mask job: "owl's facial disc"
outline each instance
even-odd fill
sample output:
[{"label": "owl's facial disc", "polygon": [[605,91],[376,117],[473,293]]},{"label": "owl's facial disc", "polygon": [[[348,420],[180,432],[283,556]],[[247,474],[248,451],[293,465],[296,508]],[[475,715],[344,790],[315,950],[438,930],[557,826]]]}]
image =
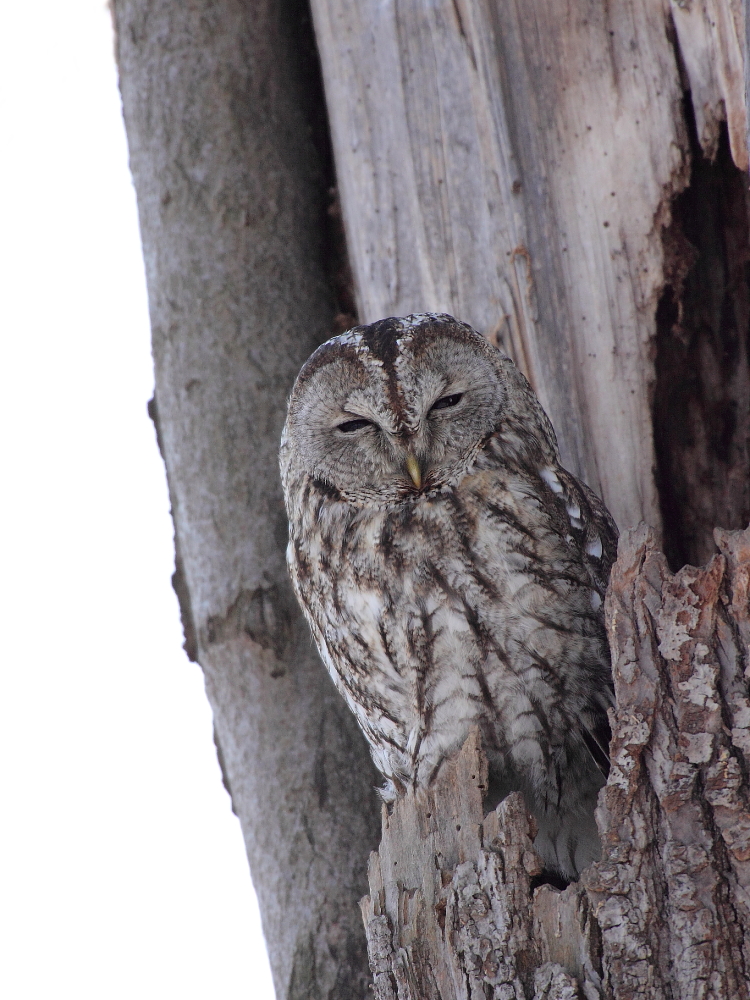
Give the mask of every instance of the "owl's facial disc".
[{"label": "owl's facial disc", "polygon": [[311,477],[350,502],[377,505],[407,500],[455,485],[470,470],[480,446],[496,428],[508,394],[502,367],[503,356],[477,334],[464,338],[436,332],[425,339],[405,337],[387,344],[382,357],[364,343],[351,341],[336,348],[333,340],[304,374],[301,390],[296,387],[290,403],[286,437],[290,454],[284,461]]},{"label": "owl's facial disc", "polygon": [[[416,455],[416,435],[402,426],[395,433],[391,430],[391,437],[397,439],[393,443],[396,450],[405,449],[404,465],[413,486],[418,491],[422,488],[423,478],[423,463]],[[352,415],[353,419],[345,419],[336,425],[336,430],[342,434],[354,436],[373,430],[385,432],[377,420],[361,415],[355,416],[359,411],[356,404],[349,401],[346,407],[346,416]],[[427,418],[438,411],[456,408],[465,395],[465,389],[440,396],[430,407],[427,413]]]}]

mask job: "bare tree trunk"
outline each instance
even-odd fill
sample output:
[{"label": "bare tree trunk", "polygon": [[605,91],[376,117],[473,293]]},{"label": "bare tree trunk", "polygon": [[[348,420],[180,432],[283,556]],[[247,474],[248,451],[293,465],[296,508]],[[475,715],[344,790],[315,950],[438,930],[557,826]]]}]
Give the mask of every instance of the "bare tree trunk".
[{"label": "bare tree trunk", "polygon": [[[706,401],[694,373],[674,372],[666,357],[665,392],[677,397],[659,425],[683,418],[694,397],[701,412],[737,407],[733,426],[724,429],[726,460],[712,488],[693,481],[678,461],[660,470],[665,481],[659,497],[652,412],[658,308],[668,286],[678,314],[668,323],[664,339],[686,339],[697,331],[672,330],[683,318],[682,299],[704,275],[714,290],[714,314],[738,307],[736,273],[723,274],[718,246],[690,251],[669,225],[675,196],[687,188],[701,149],[711,162],[719,150],[722,118],[729,118],[729,150],[716,169],[747,179],[747,136],[743,70],[744,22],[739,2],[662,3],[645,0],[565,4],[554,0],[451,0],[398,2],[311,0],[323,69],[347,237],[361,322],[427,309],[451,312],[503,346],[526,372],[557,429],[564,464],[603,496],[621,529],[644,521],[660,528],[660,508],[672,487],[684,509],[688,492],[702,512],[685,526],[681,555],[705,560],[714,524],[742,528],[750,517],[748,435],[747,348],[740,345],[731,363],[740,383],[727,395],[719,362],[708,365],[703,381],[720,385]],[[710,215],[719,243],[747,212],[736,206],[730,220],[705,198],[695,211]],[[701,329],[691,359],[705,368],[711,341]],[[722,480],[735,481],[731,510],[722,499]],[[692,451],[716,451],[715,441],[698,442]],[[747,237],[733,259],[741,265],[747,254]],[[692,87],[694,115],[684,89]]]},{"label": "bare tree trunk", "polygon": [[613,656],[617,709],[613,715],[612,770],[599,802],[598,821],[603,840],[603,858],[562,893],[548,885],[534,886],[543,866],[533,849],[533,824],[518,793],[508,797],[487,817],[481,808],[487,768],[475,734],[427,793],[405,795],[383,819],[383,841],[369,863],[370,894],[363,902],[377,1000],[433,1000],[607,998],[642,1000],[715,998],[738,1000],[750,997],[750,823],[748,773],[750,762],[750,532],[716,532],[721,552],[702,570],[686,567],[673,576],[656,546],[653,531],[644,526],[623,536],[605,608]]},{"label": "bare tree trunk", "polygon": [[356,902],[366,888],[366,857],[377,840],[376,776],[359,730],[322,669],[290,589],[283,557],[287,533],[276,459],[287,396],[298,368],[314,347],[332,333],[336,308],[326,267],[324,236],[326,191],[321,159],[312,141],[314,73],[304,67],[303,8],[273,2],[117,0],[114,5],[122,96],[138,199],[149,292],[156,380],[155,411],[169,482],[177,552],[177,582],[189,654],[200,659],[214,715],[217,744],[234,806],[242,825],[279,997],[348,999],[365,994],[368,979],[365,940]]},{"label": "bare tree trunk", "polygon": [[[564,893],[539,885],[530,821],[516,796],[482,815],[482,750],[469,744],[424,799],[405,798],[387,818],[363,906],[377,997],[745,997],[748,971],[748,783],[747,536],[718,534],[722,554],[705,568],[671,575],[656,545],[662,545],[673,568],[712,557],[714,525],[742,529],[750,518],[750,325],[745,10],[742,0],[588,0],[570,5],[551,0],[311,0],[357,306],[362,321],[423,310],[450,311],[505,348],[528,375],[555,423],[566,465],[603,495],[622,529],[652,524],[624,538],[608,604],[618,700],[610,780],[599,804],[604,858]],[[365,889],[364,862],[377,837],[376,777],[357,729],[327,680],[291,597],[283,561],[285,534],[275,453],[288,389],[303,359],[335,329],[337,312],[353,313],[326,227],[326,189],[334,183],[309,25],[301,0],[114,0],[123,101],[139,204],[153,325],[157,423],[172,496],[180,600],[188,649],[205,671],[224,771],[244,831],[279,997],[351,998],[366,995],[365,941],[354,904]]]}]

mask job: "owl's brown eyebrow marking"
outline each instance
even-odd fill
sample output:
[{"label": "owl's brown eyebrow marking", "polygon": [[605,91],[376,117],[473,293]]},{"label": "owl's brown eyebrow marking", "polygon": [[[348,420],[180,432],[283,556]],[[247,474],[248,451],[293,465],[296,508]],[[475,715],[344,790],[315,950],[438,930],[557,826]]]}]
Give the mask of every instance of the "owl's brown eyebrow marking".
[{"label": "owl's brown eyebrow marking", "polygon": [[404,336],[404,330],[399,318],[389,317],[362,329],[362,343],[375,362],[381,363],[387,382],[387,394],[394,416],[403,429],[407,419],[407,410],[399,386],[397,364],[402,351],[400,341]]}]

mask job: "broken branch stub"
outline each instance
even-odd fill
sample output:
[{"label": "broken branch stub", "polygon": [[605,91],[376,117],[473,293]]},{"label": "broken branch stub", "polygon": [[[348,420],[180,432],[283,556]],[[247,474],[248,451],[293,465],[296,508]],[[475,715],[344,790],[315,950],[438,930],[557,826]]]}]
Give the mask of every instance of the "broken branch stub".
[{"label": "broken branch stub", "polygon": [[485,817],[482,806],[487,774],[478,732],[472,732],[458,756],[446,764],[429,790],[407,791],[383,817],[382,843],[369,864],[370,894],[361,901],[377,1000],[556,1000],[567,998],[637,1000],[750,997],[750,825],[748,773],[750,762],[750,532],[715,531],[720,553],[704,568],[685,567],[672,576],[649,528],[644,525],[622,536],[606,604],[617,704],[613,713],[612,768],[596,814],[603,843],[602,860],[562,893],[547,884],[535,887],[542,865],[533,847],[534,823],[516,792]]}]

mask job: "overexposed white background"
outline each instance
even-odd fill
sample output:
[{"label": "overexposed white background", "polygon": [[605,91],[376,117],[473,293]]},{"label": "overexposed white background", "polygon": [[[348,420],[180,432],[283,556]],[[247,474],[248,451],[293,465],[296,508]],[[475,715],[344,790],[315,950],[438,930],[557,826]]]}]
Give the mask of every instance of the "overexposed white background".
[{"label": "overexposed white background", "polygon": [[8,1000],[74,997],[78,1000],[156,1000],[205,998],[271,1000],[272,988],[240,830],[220,780],[201,671],[184,656],[176,600],[171,589],[172,535],[164,473],[145,405],[153,390],[147,307],[136,214],[116,80],[111,23],[104,0],[41,0],[5,4],[0,15],[0,347],[0,469],[0,601],[2,632],[0,685],[0,995]]}]

